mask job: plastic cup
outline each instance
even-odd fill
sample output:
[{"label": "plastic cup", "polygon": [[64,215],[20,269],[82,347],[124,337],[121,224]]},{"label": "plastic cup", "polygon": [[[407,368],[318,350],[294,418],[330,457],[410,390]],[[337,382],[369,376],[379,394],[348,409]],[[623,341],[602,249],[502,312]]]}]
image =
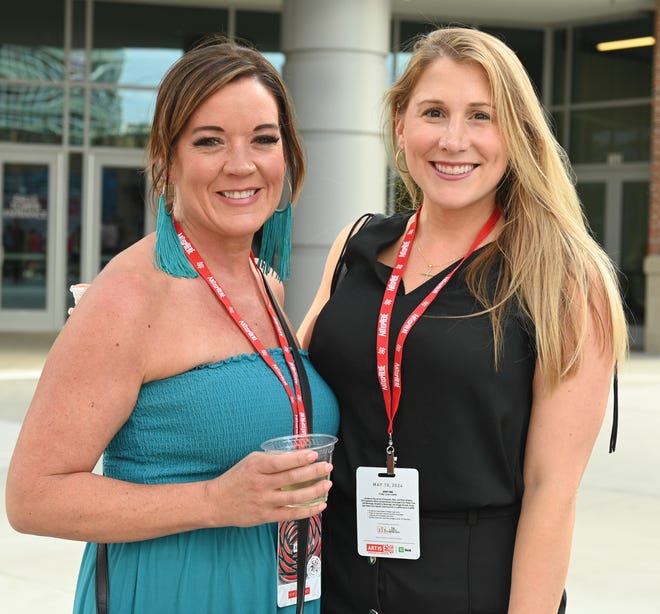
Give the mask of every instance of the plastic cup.
[{"label": "plastic cup", "polygon": [[74,300],[74,305],[77,305],[80,299],[89,286],[89,284],[79,283],[80,284],[71,285],[69,289],[73,296]]},{"label": "plastic cup", "polygon": [[[337,437],[327,434],[308,434],[304,435],[292,435],[280,437],[268,440],[261,444],[261,448],[267,453],[283,453],[305,449],[317,451],[318,457],[315,462],[331,462],[333,452]],[[330,476],[323,477],[282,487],[282,490],[296,490],[310,486],[317,482]],[[305,507],[319,503],[327,500],[327,492],[317,498],[303,503],[289,505],[291,507]]]}]

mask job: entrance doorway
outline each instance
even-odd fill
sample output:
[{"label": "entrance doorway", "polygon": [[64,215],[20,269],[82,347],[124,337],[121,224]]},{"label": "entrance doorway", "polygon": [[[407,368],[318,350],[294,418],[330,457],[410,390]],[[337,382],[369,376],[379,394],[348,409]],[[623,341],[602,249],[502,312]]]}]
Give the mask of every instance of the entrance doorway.
[{"label": "entrance doorway", "polygon": [[64,288],[58,288],[54,281],[64,271],[64,252],[58,246],[58,236],[63,225],[64,212],[55,206],[58,199],[57,186],[63,163],[62,154],[49,151],[14,151],[8,150],[0,154],[0,193],[2,197],[2,213],[0,217],[0,229],[2,234],[0,298],[0,329],[44,331],[54,329],[63,317],[64,307]]},{"label": "entrance doorway", "polygon": [[81,281],[91,281],[112,257],[155,229],[155,217],[151,209],[147,195],[148,187],[144,172],[144,161],[143,154],[139,152],[119,153],[91,153],[87,160],[86,176],[87,194],[83,208]]},{"label": "entrance doorway", "polygon": [[0,192],[2,199],[0,210],[0,232],[2,236],[0,255],[0,331],[31,332],[57,331],[64,323],[67,309],[73,302],[68,289],[72,283],[91,282],[112,257],[155,228],[155,217],[146,197],[148,186],[144,173],[144,155],[142,151],[132,150],[65,154],[51,150],[8,149],[0,153]]},{"label": "entrance doorway", "polygon": [[642,349],[644,335],[646,282],[642,264],[647,253],[649,197],[649,173],[647,164],[638,168],[626,166],[604,170],[576,170],[578,178],[578,191],[594,236],[605,249],[618,267],[620,274],[620,281],[626,305],[626,312],[631,334],[631,348]]}]

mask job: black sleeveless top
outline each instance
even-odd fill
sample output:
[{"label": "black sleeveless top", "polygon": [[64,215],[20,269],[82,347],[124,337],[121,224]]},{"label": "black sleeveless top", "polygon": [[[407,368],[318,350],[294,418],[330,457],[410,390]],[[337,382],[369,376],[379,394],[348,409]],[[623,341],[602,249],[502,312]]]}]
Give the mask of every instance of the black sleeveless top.
[{"label": "black sleeveless top", "polygon": [[[371,559],[357,555],[355,473],[359,466],[384,467],[388,421],[376,371],[375,349],[378,313],[391,268],[377,261],[379,252],[402,237],[410,214],[397,214],[388,218],[375,218],[349,241],[345,258],[347,272],[317,318],[310,345],[310,360],[338,397],[340,408],[340,433],[333,457],[333,485],[323,517],[323,580],[322,611],[326,614],[350,614],[372,610],[385,614],[440,611],[444,613],[506,613],[508,604],[511,568],[519,507],[523,491],[522,470],[532,402],[532,384],[536,363],[533,327],[515,305],[509,308],[503,322],[503,337],[497,370],[494,361],[494,342],[489,315],[465,317],[483,310],[465,286],[465,271],[478,252],[457,271],[412,329],[404,346],[402,362],[402,393],[393,433],[397,466],[419,470],[421,558],[417,560]],[[456,263],[407,294],[401,283],[393,310],[390,332],[390,359],[398,332],[405,319]],[[489,275],[489,289],[496,287],[499,264],[497,260]]]},{"label": "black sleeveless top", "polygon": [[[522,465],[530,414],[535,357],[533,330],[519,313],[509,313],[503,324],[503,342],[497,371],[494,365],[493,338],[489,316],[449,318],[441,316],[462,316],[482,310],[467,290],[463,275],[475,253],[451,279],[409,334],[403,350],[401,401],[394,422],[394,440],[398,467],[416,467],[420,473],[420,511],[460,511],[482,507],[512,505],[522,498]],[[317,319],[310,346],[310,357],[315,367],[332,388],[340,402],[340,439],[333,458],[334,463],[332,498],[355,499],[355,471],[358,466],[384,466],[388,423],[381,390],[377,379],[375,354],[378,311],[391,268],[377,261],[378,253],[401,237],[410,214],[400,214],[372,222],[350,240],[346,255],[347,273]],[[394,307],[390,332],[390,356],[401,324],[455,263],[408,294],[401,283]],[[493,267],[490,283],[495,286],[498,267]]]}]

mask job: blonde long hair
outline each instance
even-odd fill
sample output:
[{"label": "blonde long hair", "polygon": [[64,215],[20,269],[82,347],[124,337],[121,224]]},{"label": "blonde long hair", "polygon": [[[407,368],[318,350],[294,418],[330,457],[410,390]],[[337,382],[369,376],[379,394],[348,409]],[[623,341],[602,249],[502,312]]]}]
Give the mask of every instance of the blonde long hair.
[{"label": "blonde long hair", "polygon": [[[502,321],[507,304],[514,298],[534,323],[538,363],[545,382],[552,388],[579,367],[586,338],[589,312],[593,314],[598,325],[602,346],[612,353],[612,360],[621,360],[627,352],[627,328],[615,269],[607,255],[590,235],[575,188],[573,175],[566,154],[554,137],[527,73],[513,51],[497,38],[472,28],[440,28],[417,40],[408,67],[385,95],[388,130],[393,151],[397,150],[396,117],[405,110],[414,88],[425,69],[438,57],[448,57],[455,61],[478,64],[485,71],[491,87],[499,127],[509,159],[507,171],[498,189],[496,199],[506,222],[497,242],[475,259],[467,274],[469,289],[490,313],[497,349],[500,345]],[[486,274],[499,251],[503,255],[499,282],[493,296],[489,296],[486,286]],[[402,178],[415,206],[420,202],[421,190],[404,168]]]}]

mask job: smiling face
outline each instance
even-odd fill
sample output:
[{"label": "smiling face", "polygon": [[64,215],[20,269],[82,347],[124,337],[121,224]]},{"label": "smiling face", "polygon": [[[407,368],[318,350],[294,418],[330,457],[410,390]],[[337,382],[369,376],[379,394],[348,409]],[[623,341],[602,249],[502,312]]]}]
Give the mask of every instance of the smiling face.
[{"label": "smiling face", "polygon": [[483,68],[474,63],[460,63],[445,57],[440,57],[429,65],[420,76],[406,107],[396,118],[396,130],[399,143],[405,154],[405,161],[411,176],[423,192],[423,205],[454,210],[469,208],[473,211],[494,208],[496,189],[506,171],[507,159],[505,148],[498,126],[489,83]]},{"label": "smiling face", "polygon": [[169,179],[175,186],[175,216],[193,239],[205,237],[216,240],[220,237],[249,240],[276,208],[282,194],[285,172],[285,161],[279,125],[277,104],[272,94],[255,78],[243,78],[226,85],[203,102],[192,115],[182,131],[176,144],[172,163],[169,170]]}]

